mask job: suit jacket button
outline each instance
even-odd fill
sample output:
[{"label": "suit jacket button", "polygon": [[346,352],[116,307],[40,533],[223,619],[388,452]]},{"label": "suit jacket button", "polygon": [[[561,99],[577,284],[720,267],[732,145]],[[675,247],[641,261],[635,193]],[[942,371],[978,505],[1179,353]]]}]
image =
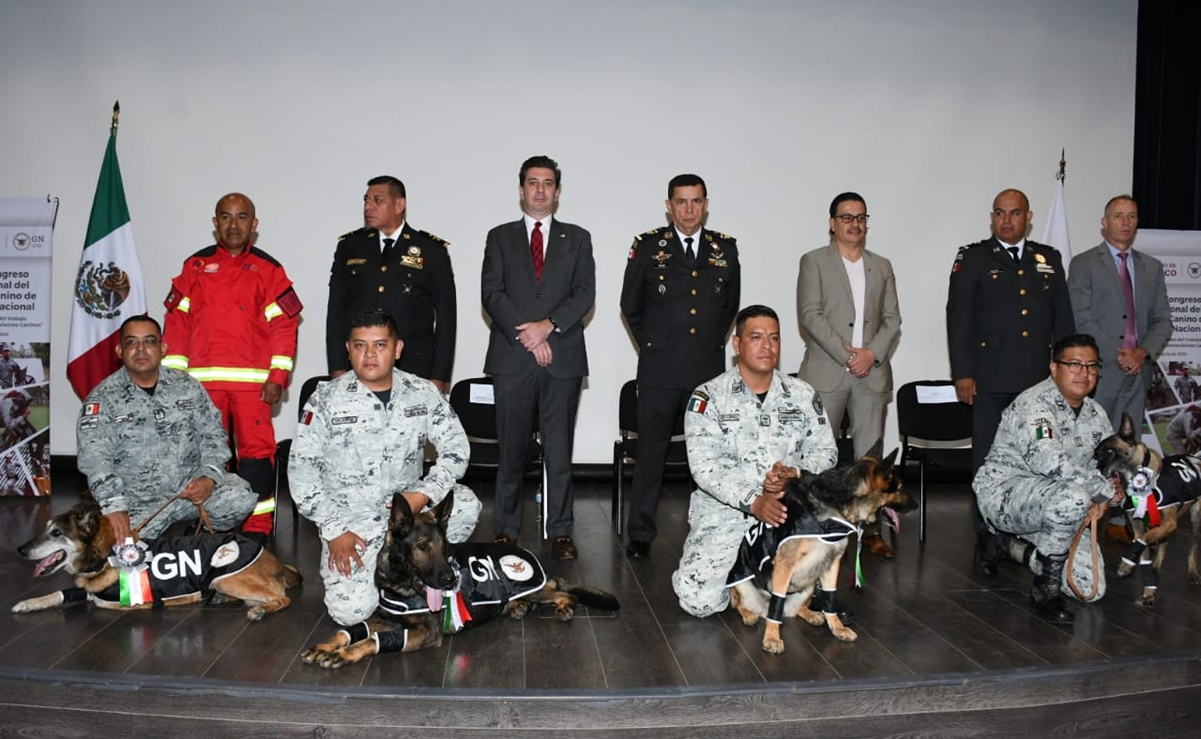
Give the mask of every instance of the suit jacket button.
[{"label": "suit jacket button", "polygon": [[541,295],[543,294],[539,292],[540,293],[536,293],[536,297],[540,299],[544,296]]}]

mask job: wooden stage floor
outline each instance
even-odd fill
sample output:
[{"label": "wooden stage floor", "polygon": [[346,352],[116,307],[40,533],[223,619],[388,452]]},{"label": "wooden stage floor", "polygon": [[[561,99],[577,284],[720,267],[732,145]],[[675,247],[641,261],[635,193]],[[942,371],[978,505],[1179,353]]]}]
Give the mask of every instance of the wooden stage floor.
[{"label": "wooden stage floor", "polygon": [[[446,639],[441,648],[408,655],[384,655],[332,672],[302,664],[299,652],[336,629],[323,610],[315,529],[305,520],[294,526],[285,493],[275,547],[282,560],[296,564],[307,579],[288,610],[251,625],[237,606],[199,606],[120,613],[85,607],[17,616],[8,612],[12,602],[68,584],[65,577],[37,583],[15,547],[78,498],[78,476],[56,471],[53,501],[0,499],[0,707],[0,730],[51,736],[200,735],[207,736],[486,736],[507,730],[538,736],[950,736],[1040,736],[1086,730],[1096,736],[1160,736],[1195,729],[1201,699],[1201,588],[1186,585],[1184,535],[1178,535],[1164,568],[1158,606],[1148,611],[1132,605],[1140,584],[1112,578],[1102,603],[1078,605],[1075,628],[1050,626],[1032,615],[1026,600],[1032,575],[1011,564],[993,581],[973,573],[967,485],[953,481],[930,485],[928,541],[918,542],[916,512],[907,515],[891,562],[864,555],[865,588],[854,590],[845,565],[839,597],[857,613],[857,642],[841,643],[823,629],[791,621],[782,628],[788,652],[778,656],[760,651],[762,627],[746,628],[732,611],[700,620],[681,612],[669,585],[687,528],[686,483],[669,480],[660,511],[661,532],[648,559],[631,561],[610,526],[609,481],[577,481],[575,537],[582,557],[575,563],[557,564],[537,537],[531,501],[521,542],[541,555],[549,571],[617,593],[623,608],[615,615],[582,610],[569,625],[540,610],[521,622],[497,621]],[[476,539],[490,539],[490,483],[472,483],[485,505]],[[1110,574],[1124,547],[1107,541],[1103,546]]]}]

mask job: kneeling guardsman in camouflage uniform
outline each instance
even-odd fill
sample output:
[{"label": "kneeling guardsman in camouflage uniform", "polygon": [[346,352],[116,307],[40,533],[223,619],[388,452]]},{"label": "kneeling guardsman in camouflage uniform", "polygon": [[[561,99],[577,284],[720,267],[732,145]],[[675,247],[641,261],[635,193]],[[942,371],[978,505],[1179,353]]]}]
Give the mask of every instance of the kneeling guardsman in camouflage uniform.
[{"label": "kneeling guardsman in camouflage uniform", "polygon": [[[288,476],[299,512],[317,525],[323,543],[320,570],[325,586],[325,603],[333,619],[344,627],[370,617],[378,605],[378,588],[374,581],[377,557],[383,544],[389,519],[388,506],[395,492],[401,492],[415,512],[440,503],[448,493],[455,496],[446,538],[455,543],[467,540],[473,531],[482,505],[470,489],[456,482],[466,469],[470,447],[461,423],[440,391],[431,382],[395,368],[403,347],[390,314],[372,308],[351,321],[348,349],[352,370],[319,387],[306,404],[292,446]],[[432,442],[438,453],[434,466],[422,477],[426,441]]]},{"label": "kneeling guardsman in camouflage uniform", "polygon": [[219,412],[200,383],[183,372],[160,366],[165,351],[159,324],[153,318],[138,316],[127,319],[121,326],[118,354],[125,365],[94,388],[85,400],[77,426],[78,468],[87,477],[90,489],[121,543],[130,534],[131,526],[142,522],[176,493],[181,497],[148,522],[139,534],[144,538],[155,538],[173,522],[197,519],[199,506],[203,504],[217,530],[228,530],[240,526],[253,510],[258,498],[245,480],[225,470],[230,454]]},{"label": "kneeling guardsman in camouflage uniform", "polygon": [[781,499],[786,480],[771,471],[775,462],[817,473],[833,467],[837,460],[836,442],[819,398],[809,384],[778,372],[780,337],[777,313],[764,306],[750,306],[738,313],[733,344],[738,366],[701,385],[692,395],[684,418],[689,464],[698,487],[692,494],[689,511],[689,530],[678,570],[673,573],[672,584],[683,610],[700,618],[718,613],[728,606],[727,576],[738,555],[740,543],[756,520],[775,526],[785,523],[786,509]]},{"label": "kneeling guardsman in camouflage uniform", "polygon": [[[1060,338],[1054,345],[1049,378],[1026,390],[1005,410],[992,447],[973,484],[980,512],[994,533],[984,554],[990,565],[1007,556],[1028,565],[1036,575],[1030,598],[1038,616],[1052,623],[1069,624],[1075,620],[1060,596],[1064,589],[1071,593],[1065,578],[1065,565],[1073,537],[1088,516],[1103,516],[1108,505],[1117,502],[1113,484],[1098,471],[1092,455],[1099,441],[1114,433],[1105,410],[1087,395],[1095,388],[1100,367],[1097,346],[1091,336],[1080,334]],[[1095,601],[1105,593],[1104,571],[1093,572],[1086,539],[1082,541],[1073,563],[1073,580],[1082,594],[1091,591],[1095,579],[1098,583]]]}]

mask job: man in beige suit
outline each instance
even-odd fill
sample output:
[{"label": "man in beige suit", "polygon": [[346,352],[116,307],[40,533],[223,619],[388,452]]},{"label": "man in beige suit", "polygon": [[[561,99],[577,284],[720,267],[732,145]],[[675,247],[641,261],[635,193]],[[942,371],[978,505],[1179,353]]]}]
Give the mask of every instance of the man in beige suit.
[{"label": "man in beige suit", "polygon": [[[855,457],[861,457],[883,439],[885,410],[892,390],[890,359],[898,338],[901,322],[893,269],[887,259],[865,249],[868,217],[865,201],[858,193],[846,192],[836,196],[829,207],[831,243],[807,253],[800,260],[797,294],[799,319],[808,343],[798,375],[817,391],[832,425],[837,426],[848,409]],[[865,537],[865,543],[872,553],[889,558],[895,555],[876,530]]]}]

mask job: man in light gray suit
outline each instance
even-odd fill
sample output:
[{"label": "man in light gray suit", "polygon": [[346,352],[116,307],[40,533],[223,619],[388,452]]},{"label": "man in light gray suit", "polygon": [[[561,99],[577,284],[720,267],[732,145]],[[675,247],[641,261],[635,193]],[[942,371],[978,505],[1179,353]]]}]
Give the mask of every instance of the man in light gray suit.
[{"label": "man in light gray suit", "polygon": [[524,161],[518,178],[523,219],[495,227],[488,233],[481,276],[482,303],[492,323],[484,370],[494,379],[499,445],[499,461],[493,519],[497,542],[514,543],[520,532],[522,517],[522,481],[527,448],[536,412],[543,440],[547,480],[547,530],[552,539],[552,555],[560,561],[579,556],[571,537],[573,521],[571,466],[574,430],[580,387],[588,371],[583,319],[593,307],[595,295],[595,267],[590,232],[552,217],[558,201],[561,175],[557,162],[542,155]]},{"label": "man in light gray suit", "polygon": [[[1092,335],[1098,345],[1102,367],[1094,398],[1103,407],[1115,429],[1119,427],[1122,413],[1129,413],[1139,428],[1143,422],[1147,390],[1152,380],[1152,364],[1165,347],[1173,332],[1162,262],[1132,249],[1138,231],[1138,205],[1131,196],[1121,195],[1111,199],[1106,205],[1101,223],[1103,242],[1073,258],[1070,263],[1068,287],[1078,332]],[[1127,293],[1123,281],[1128,279],[1132,291],[1133,317],[1127,311]]]},{"label": "man in light gray suit", "polygon": [[[885,412],[892,388],[890,358],[899,337],[901,320],[893,270],[888,259],[865,249],[868,217],[865,201],[858,193],[844,192],[834,198],[829,208],[831,243],[807,253],[801,257],[797,289],[797,303],[800,322],[808,336],[799,375],[818,392],[832,426],[839,424],[849,407],[854,456],[864,457],[875,444],[882,443]],[[887,558],[895,554],[880,536],[878,528],[863,541],[873,553]]]}]

